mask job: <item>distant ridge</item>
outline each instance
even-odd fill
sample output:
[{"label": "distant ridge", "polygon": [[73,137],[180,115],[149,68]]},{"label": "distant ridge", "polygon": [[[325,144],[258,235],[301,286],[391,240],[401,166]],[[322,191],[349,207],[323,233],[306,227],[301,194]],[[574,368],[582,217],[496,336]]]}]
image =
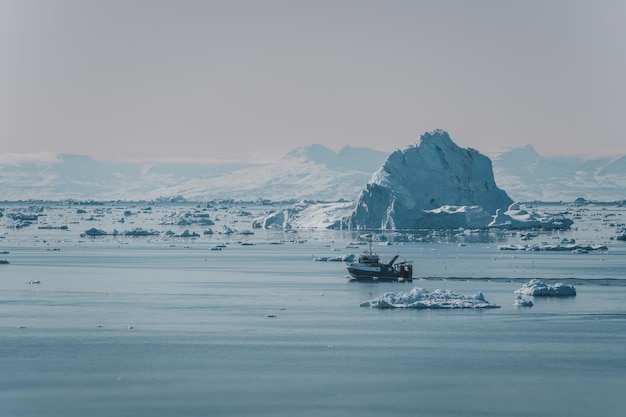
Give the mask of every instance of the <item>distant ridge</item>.
[{"label": "distant ridge", "polygon": [[189,200],[206,201],[217,199],[231,199],[249,201],[260,199],[268,199],[277,201],[311,199],[335,201],[342,199],[353,200],[362,186],[385,159],[386,153],[365,148],[345,147],[338,153],[322,145],[313,145],[294,149],[277,162],[260,164],[206,163],[165,163],[153,162],[131,163],[115,163],[98,161],[83,155],[62,155],[34,162],[0,163],[0,200],[54,200],[77,199],[110,200],[152,200],[160,197],[181,196]]},{"label": "distant ridge", "polygon": [[511,149],[493,156],[492,161],[495,177],[499,186],[504,189],[517,201],[573,201],[580,197],[590,200],[605,201],[620,201],[626,199],[626,156],[611,158],[607,157],[591,158],[586,158],[578,156],[556,156],[544,157],[538,154],[532,145],[524,147]]},{"label": "distant ridge", "polygon": [[379,168],[381,163],[386,158],[387,154],[383,152],[363,147],[357,147],[345,146],[337,153],[322,145],[317,144],[309,146],[296,148],[288,153],[283,159],[299,158],[303,158],[316,164],[323,165],[331,169],[347,171],[364,172],[370,175]]},{"label": "distant ridge", "polygon": [[[250,164],[236,163],[165,163],[159,162],[115,163],[99,161],[88,156],[65,154],[33,158],[10,163],[0,155],[0,200],[55,200],[74,199],[113,200],[151,200],[160,197],[181,196],[188,199],[202,201],[227,198],[239,200],[271,199],[276,201],[310,199],[333,201],[341,199],[353,201],[374,173],[378,170],[389,154],[367,148],[346,146],[337,152],[322,145],[312,145],[294,149],[275,163]],[[497,186],[506,191],[514,201],[573,201],[580,197],[590,200],[605,201],[626,201],[626,156],[594,158],[567,156],[541,156],[531,145],[512,149],[491,156],[494,175]]]}]

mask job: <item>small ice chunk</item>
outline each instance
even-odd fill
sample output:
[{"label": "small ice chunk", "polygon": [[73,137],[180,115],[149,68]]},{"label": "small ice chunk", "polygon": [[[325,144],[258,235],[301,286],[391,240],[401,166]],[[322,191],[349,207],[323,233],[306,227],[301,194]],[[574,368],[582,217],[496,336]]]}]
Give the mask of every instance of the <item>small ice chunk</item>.
[{"label": "small ice chunk", "polygon": [[523,307],[531,307],[534,305],[533,301],[529,300],[525,298],[518,294],[514,302],[515,307],[516,306]]}]

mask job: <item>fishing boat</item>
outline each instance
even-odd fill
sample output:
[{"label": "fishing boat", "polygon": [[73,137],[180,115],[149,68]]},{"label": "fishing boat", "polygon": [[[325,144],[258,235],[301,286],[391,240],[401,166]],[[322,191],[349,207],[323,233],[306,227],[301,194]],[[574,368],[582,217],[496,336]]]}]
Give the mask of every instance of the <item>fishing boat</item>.
[{"label": "fishing boat", "polygon": [[396,262],[399,256],[395,256],[387,263],[380,263],[380,257],[372,251],[371,239],[368,250],[361,254],[356,262],[351,262],[346,265],[349,275],[350,281],[371,282],[412,282],[412,261]]}]

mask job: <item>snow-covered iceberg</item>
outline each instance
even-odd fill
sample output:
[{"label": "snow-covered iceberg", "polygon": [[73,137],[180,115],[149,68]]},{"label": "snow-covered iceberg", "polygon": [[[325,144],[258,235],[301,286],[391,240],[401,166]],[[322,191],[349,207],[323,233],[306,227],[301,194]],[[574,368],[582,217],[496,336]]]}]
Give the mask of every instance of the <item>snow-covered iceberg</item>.
[{"label": "snow-covered iceberg", "polygon": [[463,295],[446,290],[438,289],[432,292],[417,287],[408,292],[397,292],[399,293],[388,292],[379,297],[364,302],[359,305],[362,307],[366,307],[382,309],[397,308],[424,309],[462,309],[469,308],[473,309],[480,308],[498,308],[500,307],[485,300],[484,295],[480,292],[473,296],[469,296]]},{"label": "snow-covered iceberg", "polygon": [[432,210],[424,210],[422,218],[416,219],[415,228],[422,229],[436,229],[479,228],[484,228],[494,217],[488,213],[480,206],[453,206],[446,205]]},{"label": "snow-covered iceberg", "polygon": [[282,229],[286,230],[291,228],[290,221],[291,217],[298,211],[294,209],[285,209],[283,210],[277,210],[269,212],[268,214],[262,217],[253,220],[252,225],[253,228],[273,229]]},{"label": "snow-covered iceberg", "polygon": [[[458,147],[444,130],[436,130],[422,135],[417,144],[392,153],[378,171],[374,173],[370,181],[358,196],[355,207],[347,221],[347,227],[351,229],[399,229],[457,227],[475,227],[466,225],[467,212],[456,210],[452,217],[446,209],[438,213],[434,211],[446,206],[450,207],[477,206],[487,213],[494,214],[497,209],[504,209],[513,203],[505,191],[498,188],[495,182],[490,160],[475,149]],[[472,213],[480,215],[483,228],[492,220],[481,213]]]},{"label": "snow-covered iceberg", "polygon": [[163,218],[159,223],[161,225],[168,225],[189,226],[193,225],[210,226],[215,225],[214,221],[209,218],[209,214],[201,211],[195,210],[197,211],[175,211],[170,213]]},{"label": "snow-covered iceberg", "polygon": [[300,202],[295,204],[290,208],[271,211],[263,216],[253,220],[252,225],[253,228],[273,229],[338,229],[342,228],[342,219],[346,218],[350,213],[354,206],[353,202],[314,203],[308,202]]},{"label": "snow-covered iceberg", "polygon": [[548,284],[536,279],[534,279],[522,285],[524,286],[514,292],[517,294],[535,296],[576,296],[576,291],[574,286],[568,285],[561,283],[557,283],[553,285]]},{"label": "snow-covered iceberg", "polygon": [[314,261],[319,262],[354,262],[356,258],[356,254],[347,254],[345,255],[332,257],[324,256],[320,257],[316,257],[315,256]]},{"label": "snow-covered iceberg", "polygon": [[493,219],[487,226],[491,228],[514,229],[527,229],[531,228],[558,229],[562,230],[570,228],[573,223],[573,221],[562,214],[550,214],[535,210],[531,211],[521,207],[519,203],[514,203],[509,206],[507,210],[503,212],[498,208]]},{"label": "snow-covered iceberg", "polygon": [[534,305],[533,301],[527,299],[523,297],[521,296],[523,295],[517,295],[516,299],[514,301],[514,305],[520,307],[531,307]]}]

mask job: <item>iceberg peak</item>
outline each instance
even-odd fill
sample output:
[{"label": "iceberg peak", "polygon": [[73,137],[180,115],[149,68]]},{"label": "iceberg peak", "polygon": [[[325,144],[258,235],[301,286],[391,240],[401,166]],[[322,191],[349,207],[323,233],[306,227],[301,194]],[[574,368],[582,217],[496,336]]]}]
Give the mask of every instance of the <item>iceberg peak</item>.
[{"label": "iceberg peak", "polygon": [[434,131],[428,132],[423,133],[415,144],[416,147],[421,146],[434,146],[441,145],[449,148],[457,145],[450,139],[449,133],[441,129],[435,129]]}]

